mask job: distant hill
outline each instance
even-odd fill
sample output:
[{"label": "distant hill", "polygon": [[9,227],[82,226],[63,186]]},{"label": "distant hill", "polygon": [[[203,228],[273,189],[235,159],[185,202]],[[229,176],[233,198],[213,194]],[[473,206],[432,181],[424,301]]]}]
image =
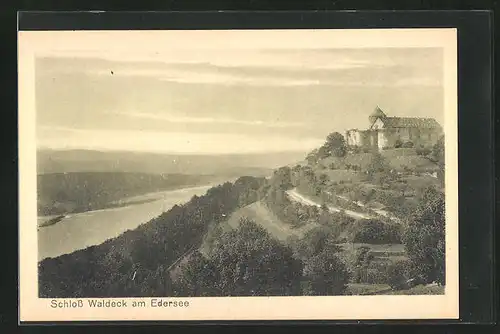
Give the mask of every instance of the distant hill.
[{"label": "distant hill", "polygon": [[155,174],[114,172],[71,172],[69,173],[60,173],[38,174],[37,180],[38,214],[43,215],[49,215],[71,213],[100,209],[112,206],[114,201],[137,195],[153,192],[175,189],[185,187],[212,184],[227,181],[218,176],[202,175],[168,174],[159,175]]},{"label": "distant hill", "polygon": [[176,173],[202,175],[221,175],[230,177],[243,175],[262,176],[270,175],[274,168],[303,160],[305,156],[305,152],[292,152],[257,154],[200,155],[181,155],[146,153],[125,152],[115,151],[107,152],[88,150],[43,150],[37,152],[37,174],[73,172],[124,172],[158,174],[169,174]]}]

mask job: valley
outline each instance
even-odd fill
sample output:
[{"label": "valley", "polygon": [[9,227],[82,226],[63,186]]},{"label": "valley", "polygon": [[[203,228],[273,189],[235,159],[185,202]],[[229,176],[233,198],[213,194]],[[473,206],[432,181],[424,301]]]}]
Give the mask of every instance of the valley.
[{"label": "valley", "polygon": [[[437,258],[444,261],[444,230],[442,174],[438,173],[433,158],[406,148],[367,153],[348,149],[343,156],[311,152],[305,161],[284,165],[276,169],[268,177],[244,176],[222,183],[166,191],[162,200],[157,197],[158,192],[141,194],[132,192],[122,199],[113,198],[108,202],[125,206],[75,214],[76,219],[104,213],[103,219],[93,226],[86,221],[74,222],[64,219],[40,230],[84,226],[96,233],[105,226],[120,225],[119,229],[102,240],[80,246],[74,253],[69,249],[59,254],[48,255],[41,262],[40,282],[43,296],[152,296],[307,295],[365,295],[397,293],[443,293],[444,262],[429,267],[426,263]],[[79,267],[91,271],[83,281],[75,278]],[[434,233],[431,240],[421,233],[423,224],[435,224],[426,228]],[[54,240],[64,240],[64,236],[85,233],[74,230],[60,233]],[[433,243],[425,248],[413,245],[414,240]],[[425,218],[429,209],[435,217],[431,222]],[[211,180],[206,175],[194,180]],[[145,216],[133,216],[142,210]],[[53,280],[61,275],[64,280]]]}]

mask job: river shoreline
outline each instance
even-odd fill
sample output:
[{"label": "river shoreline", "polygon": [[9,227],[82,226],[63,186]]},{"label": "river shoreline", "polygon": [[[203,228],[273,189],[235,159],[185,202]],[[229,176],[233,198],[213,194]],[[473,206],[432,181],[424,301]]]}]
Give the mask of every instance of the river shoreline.
[{"label": "river shoreline", "polygon": [[214,187],[223,183],[213,183],[205,185],[197,185],[195,186],[191,185],[175,189],[150,192],[140,195],[136,195],[124,198],[110,203],[100,208],[92,210],[87,210],[67,212],[57,215],[39,216],[37,217],[38,221],[37,228],[43,228],[48,227],[62,222],[66,218],[76,215],[92,214],[98,212],[114,210],[131,206],[143,204],[161,200],[164,195],[179,192],[188,191],[210,187]]},{"label": "river shoreline", "polygon": [[[169,211],[173,206],[187,203],[195,196],[203,196],[211,188],[225,182],[193,187],[186,187],[178,189],[144,194],[142,199],[136,196],[122,200],[122,206],[118,207],[71,214],[67,215],[56,223],[42,228],[38,228],[38,262],[49,257],[53,258],[95,245],[100,244],[125,232],[131,230],[158,217],[163,213]],[[143,202],[137,205],[138,200]]]}]

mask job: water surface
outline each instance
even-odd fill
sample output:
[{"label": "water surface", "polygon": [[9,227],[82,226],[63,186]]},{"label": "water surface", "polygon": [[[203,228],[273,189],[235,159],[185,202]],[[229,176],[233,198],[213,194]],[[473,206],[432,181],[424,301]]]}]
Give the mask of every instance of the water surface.
[{"label": "water surface", "polygon": [[[86,212],[68,215],[60,221],[53,225],[38,228],[38,261],[48,257],[55,257],[94,245],[100,244],[108,239],[118,236],[127,230],[135,228],[168,210],[176,204],[182,204],[188,202],[194,195],[201,196],[214,185],[208,185],[146,194],[142,196],[135,196],[127,201],[134,202],[142,200],[149,202],[113,208]],[[39,216],[38,223],[48,218]]]}]

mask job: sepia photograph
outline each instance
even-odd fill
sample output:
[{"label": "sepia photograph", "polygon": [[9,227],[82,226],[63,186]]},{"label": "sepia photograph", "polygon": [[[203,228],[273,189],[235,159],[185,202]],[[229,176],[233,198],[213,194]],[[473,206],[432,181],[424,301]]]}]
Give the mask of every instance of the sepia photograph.
[{"label": "sepia photograph", "polygon": [[458,318],[458,275],[456,30],[448,29],[327,30],[49,31],[19,32],[20,272],[21,316],[28,320],[185,320],[241,319]]}]

